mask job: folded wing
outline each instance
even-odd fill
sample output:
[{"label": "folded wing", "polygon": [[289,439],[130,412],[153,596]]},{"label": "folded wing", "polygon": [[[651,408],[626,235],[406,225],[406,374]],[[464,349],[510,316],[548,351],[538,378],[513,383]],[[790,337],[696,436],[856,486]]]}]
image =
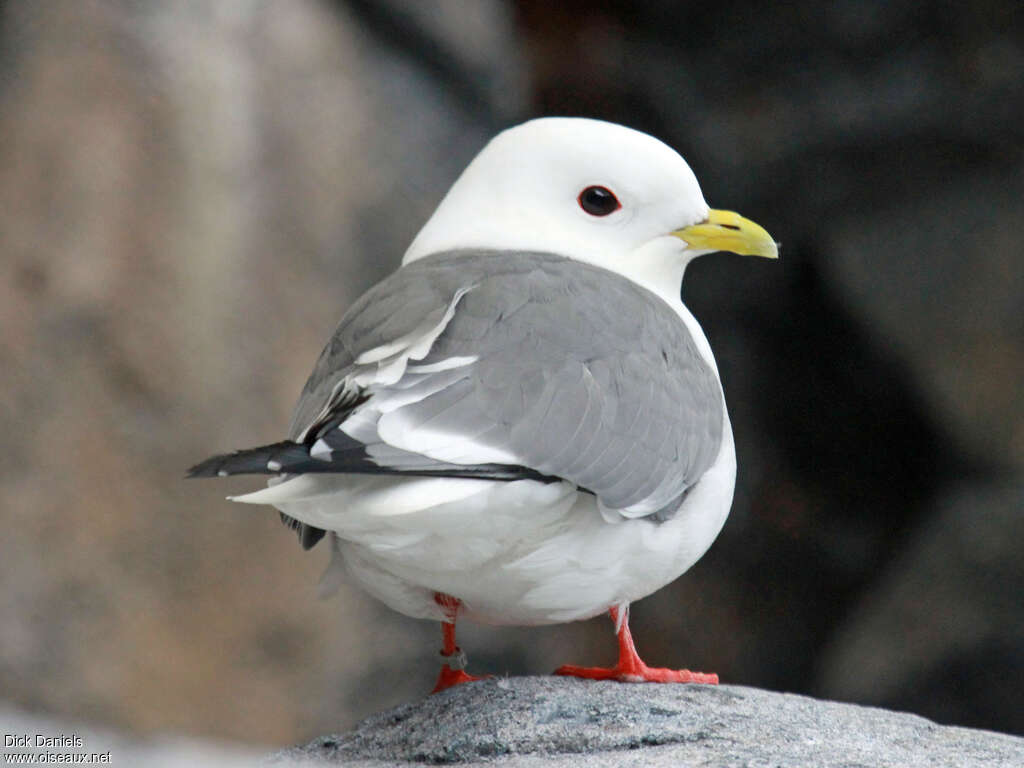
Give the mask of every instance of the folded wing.
[{"label": "folded wing", "polygon": [[408,264],[370,290],[347,312],[318,361],[295,410],[287,442],[209,460],[194,468],[195,474],[357,472],[568,481],[595,494],[606,517],[669,516],[685,493],[713,463],[721,443],[723,398],[717,376],[701,356],[685,325],[662,300],[618,274],[550,254],[472,250],[439,254]]}]

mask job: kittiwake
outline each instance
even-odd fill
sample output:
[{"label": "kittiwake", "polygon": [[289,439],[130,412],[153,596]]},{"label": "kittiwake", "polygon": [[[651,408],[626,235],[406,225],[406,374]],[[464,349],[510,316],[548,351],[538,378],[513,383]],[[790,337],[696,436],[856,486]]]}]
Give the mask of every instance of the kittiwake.
[{"label": "kittiwake", "polygon": [[442,621],[444,661],[436,691],[471,679],[454,636],[458,616],[492,624],[538,625],[586,619],[607,611],[615,622],[620,659],[613,668],[561,667],[558,674],[629,681],[717,682],[717,675],[647,667],[637,655],[628,626],[628,606],[678,578],[706,552],[724,524],[732,501],[736,471],[734,441],[717,367],[705,333],[680,298],[683,274],[691,259],[717,250],[776,259],[778,246],[763,228],[735,213],[708,208],[694,174],[679,153],[649,135],[616,124],[581,118],[540,118],[506,130],[491,140],[460,176],[405,253],[401,267],[352,304],[324,349],[301,393],[286,441],[210,458],[190,470],[190,476],[272,474],[268,487],[233,500],[275,506],[308,550],[326,535],[333,553],[323,584],[348,578],[401,614]]}]

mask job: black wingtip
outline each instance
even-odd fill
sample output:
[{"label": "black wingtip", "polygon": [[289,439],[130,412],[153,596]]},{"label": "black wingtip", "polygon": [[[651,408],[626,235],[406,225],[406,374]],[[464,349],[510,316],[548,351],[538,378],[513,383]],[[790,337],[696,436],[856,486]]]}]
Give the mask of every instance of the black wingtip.
[{"label": "black wingtip", "polygon": [[308,524],[303,524],[300,534],[300,542],[303,550],[307,551],[313,548],[325,535],[326,531]]},{"label": "black wingtip", "polygon": [[296,469],[310,462],[308,447],[289,441],[282,442],[236,451],[211,457],[190,468],[186,474],[186,478],[225,477],[240,474],[250,474],[273,475]]},{"label": "black wingtip", "polygon": [[292,530],[296,532],[299,538],[302,548],[307,551],[314,547],[326,534],[325,530],[303,523],[281,512],[279,513],[282,523]]},{"label": "black wingtip", "polygon": [[185,478],[187,479],[223,476],[219,474],[220,468],[226,458],[229,458],[231,454],[219,455],[207,459],[189,468],[186,473]]}]

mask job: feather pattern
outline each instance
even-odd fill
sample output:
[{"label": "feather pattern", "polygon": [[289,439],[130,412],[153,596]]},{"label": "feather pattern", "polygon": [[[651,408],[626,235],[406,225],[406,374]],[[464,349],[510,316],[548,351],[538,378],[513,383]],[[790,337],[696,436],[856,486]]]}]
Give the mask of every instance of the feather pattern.
[{"label": "feather pattern", "polygon": [[523,467],[543,476],[562,478],[596,493],[604,510],[625,516],[664,515],[713,463],[721,440],[723,402],[718,378],[700,354],[687,328],[662,300],[617,273],[551,254],[471,250],[442,253],[410,263],[373,288],[346,314],[318,362],[298,403],[290,432],[298,439],[324,431],[333,398],[359,384],[362,400],[337,421],[339,430],[367,445],[367,455],[394,468],[432,461],[440,468],[493,464]]},{"label": "feather pattern", "polygon": [[[607,521],[638,517],[666,520],[716,458],[722,438],[724,404],[717,376],[699,352],[686,326],[662,300],[617,273],[551,254],[470,250],[441,253],[408,264],[371,289],[347,312],[319,358],[296,407],[287,441],[209,459],[190,470],[190,475],[343,473],[513,480],[566,481],[597,496],[598,508]],[[299,528],[304,544],[322,536]]]}]

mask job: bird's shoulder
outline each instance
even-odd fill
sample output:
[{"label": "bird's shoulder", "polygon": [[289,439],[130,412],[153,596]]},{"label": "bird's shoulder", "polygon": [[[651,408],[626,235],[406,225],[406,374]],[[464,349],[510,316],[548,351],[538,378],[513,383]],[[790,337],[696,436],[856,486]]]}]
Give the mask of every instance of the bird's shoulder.
[{"label": "bird's shoulder", "polygon": [[435,254],[406,264],[366,291],[345,313],[323,351],[306,384],[305,393],[316,389],[324,379],[344,370],[373,350],[387,351],[389,346],[414,341],[416,332],[446,321],[437,351],[447,352],[462,344],[478,342],[500,327],[506,333],[530,333],[554,344],[575,348],[600,343],[604,349],[668,358],[667,363],[686,365],[700,357],[684,323],[659,297],[625,277],[609,270],[552,253],[466,249]]}]

